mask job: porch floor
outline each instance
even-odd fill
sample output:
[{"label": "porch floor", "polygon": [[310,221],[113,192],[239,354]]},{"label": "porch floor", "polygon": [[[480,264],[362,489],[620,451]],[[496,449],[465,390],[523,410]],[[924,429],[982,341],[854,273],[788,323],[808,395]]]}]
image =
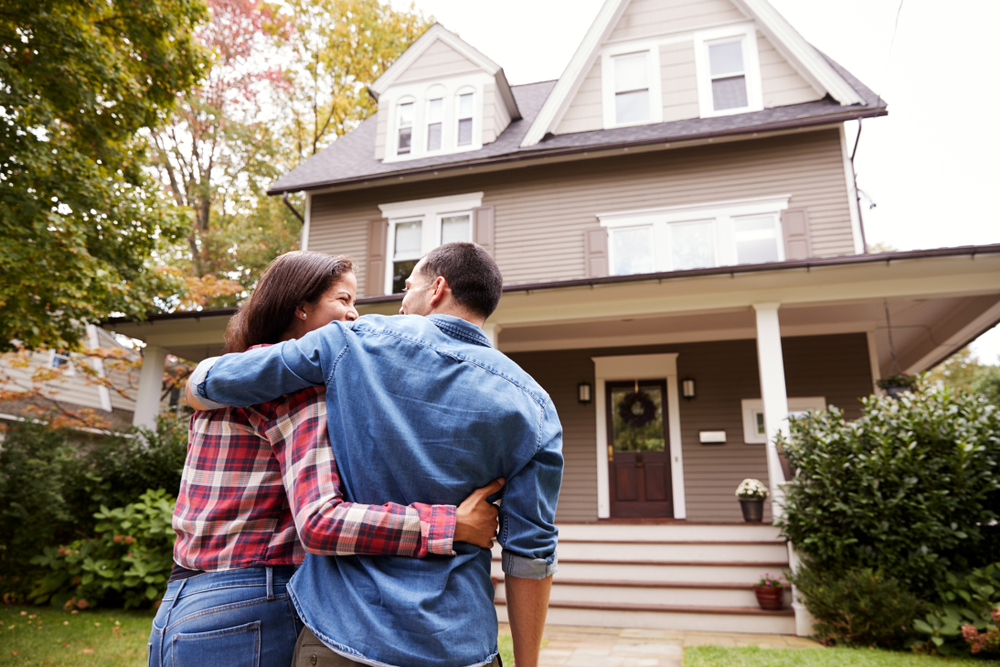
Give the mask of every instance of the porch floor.
[{"label": "porch floor", "polygon": [[[719,632],[715,633],[687,631],[565,626],[547,625],[543,636],[548,641],[541,651],[539,667],[681,667],[683,662],[683,649],[687,646],[758,646],[764,648],[787,648],[791,649],[822,648],[820,644],[809,639],[791,636],[731,633]],[[509,624],[500,623],[500,633],[510,634]]]}]

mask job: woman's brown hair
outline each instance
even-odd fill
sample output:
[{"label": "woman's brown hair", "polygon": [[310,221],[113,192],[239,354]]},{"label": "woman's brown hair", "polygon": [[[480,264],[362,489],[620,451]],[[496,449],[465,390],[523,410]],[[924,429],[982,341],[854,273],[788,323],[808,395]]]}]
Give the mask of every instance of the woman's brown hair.
[{"label": "woman's brown hair", "polygon": [[273,344],[279,342],[294,320],[296,310],[302,302],[314,303],[344,275],[355,270],[354,264],[349,258],[308,251],[293,251],[280,256],[270,264],[248,300],[231,319],[227,327],[224,353],[242,352],[255,345],[262,344]]}]

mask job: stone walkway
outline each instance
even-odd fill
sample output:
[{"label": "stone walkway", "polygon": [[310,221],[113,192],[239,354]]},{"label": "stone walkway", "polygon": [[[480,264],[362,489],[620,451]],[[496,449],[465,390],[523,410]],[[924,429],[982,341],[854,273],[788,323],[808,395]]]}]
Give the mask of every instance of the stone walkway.
[{"label": "stone walkway", "polygon": [[[544,637],[547,641],[541,652],[539,667],[682,667],[684,647],[709,645],[724,646],[758,646],[766,648],[823,648],[812,640],[792,636],[743,634],[564,626],[546,626]],[[509,634],[509,626],[501,623],[500,632]]]}]

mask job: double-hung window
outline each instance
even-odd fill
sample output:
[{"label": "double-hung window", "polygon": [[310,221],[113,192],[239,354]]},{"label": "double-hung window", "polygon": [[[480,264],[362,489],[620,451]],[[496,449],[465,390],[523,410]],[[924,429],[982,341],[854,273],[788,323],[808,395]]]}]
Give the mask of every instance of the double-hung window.
[{"label": "double-hung window", "polygon": [[398,130],[397,154],[403,155],[411,153],[413,123],[413,102],[408,102],[397,105],[397,122]]},{"label": "double-hung window", "polygon": [[663,116],[659,47],[646,41],[611,45],[602,50],[600,67],[603,123],[605,128],[662,122]]},{"label": "double-hung window", "polygon": [[739,24],[700,31],[694,34],[696,71],[698,80],[698,94],[701,117],[707,117],[763,110],[763,98],[756,30],[754,24]]},{"label": "double-hung window", "polygon": [[442,130],[443,110],[444,100],[440,98],[429,100],[427,104],[427,149],[429,152],[441,150],[442,145]]},{"label": "double-hung window", "polygon": [[789,196],[783,196],[733,201],[695,206],[685,206],[641,211],[600,214],[598,218],[609,233],[609,267],[612,275],[624,275],[685,270],[742,264],[754,264],[784,261],[784,249],[779,212],[787,208]]},{"label": "double-hung window", "polygon": [[644,51],[639,53],[625,54],[613,57],[614,69],[615,103],[615,122],[620,125],[650,121],[650,99],[648,63],[649,53]]},{"label": "double-hung window", "polygon": [[393,293],[402,293],[406,280],[421,257],[434,248],[447,243],[473,241],[473,209],[481,206],[483,192],[461,195],[380,205],[383,215],[389,222],[388,255],[391,259],[387,268],[387,287]]},{"label": "double-hung window", "polygon": [[473,135],[474,93],[466,93],[458,96],[457,101],[457,146],[468,146],[472,144]]},{"label": "double-hung window", "polygon": [[708,45],[709,61],[713,106],[713,111],[720,111],[748,107],[745,69],[743,55],[743,39],[739,40]]}]

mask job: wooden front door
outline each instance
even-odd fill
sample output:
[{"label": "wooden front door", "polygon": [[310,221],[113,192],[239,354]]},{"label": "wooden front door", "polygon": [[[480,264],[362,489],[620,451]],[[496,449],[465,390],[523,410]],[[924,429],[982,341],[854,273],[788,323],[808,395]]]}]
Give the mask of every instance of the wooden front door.
[{"label": "wooden front door", "polygon": [[669,448],[667,444],[666,382],[662,380],[606,382],[606,403],[607,407],[610,511],[612,517],[673,517]]}]

